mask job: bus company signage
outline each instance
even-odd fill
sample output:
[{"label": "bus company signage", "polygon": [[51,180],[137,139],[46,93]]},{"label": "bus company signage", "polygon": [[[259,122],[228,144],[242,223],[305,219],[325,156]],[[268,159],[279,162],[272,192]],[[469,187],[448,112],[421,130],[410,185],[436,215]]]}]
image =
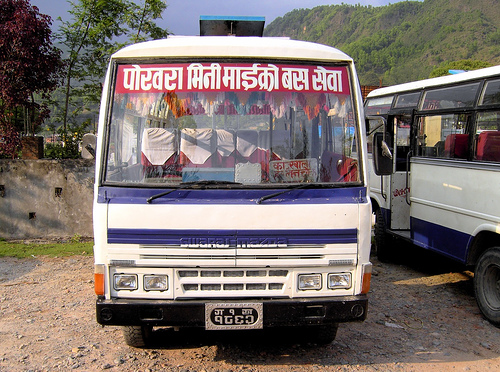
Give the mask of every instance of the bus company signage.
[{"label": "bus company signage", "polygon": [[180,246],[184,248],[284,248],[288,246],[288,240],[283,237],[186,237],[180,239]]},{"label": "bus company signage", "polygon": [[317,159],[313,158],[309,159],[300,159],[288,160],[270,161],[270,180],[275,183],[286,182],[315,182],[318,177],[318,170]]},{"label": "bus company signage", "polygon": [[410,188],[408,187],[400,189],[394,189],[393,194],[394,198],[399,197],[406,197],[406,195],[410,192]]},{"label": "bus company signage", "polygon": [[263,64],[259,63],[249,64],[233,63],[192,63],[189,64],[119,65],[115,91],[119,93],[159,93],[169,91],[181,92],[186,91],[252,91],[275,92],[318,92],[348,95],[350,91],[347,68],[343,67]]}]

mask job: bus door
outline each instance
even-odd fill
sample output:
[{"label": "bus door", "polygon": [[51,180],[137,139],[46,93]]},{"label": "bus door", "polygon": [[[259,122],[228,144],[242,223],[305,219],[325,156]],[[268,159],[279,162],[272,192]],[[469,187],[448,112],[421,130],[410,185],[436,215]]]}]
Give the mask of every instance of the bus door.
[{"label": "bus door", "polygon": [[410,141],[410,137],[412,118],[412,113],[399,113],[396,115],[389,115],[387,123],[388,131],[393,137],[393,159],[394,163],[390,183],[390,190],[389,190],[391,218],[390,224],[391,230],[409,230],[410,226],[409,181],[409,171]]},{"label": "bus door", "polygon": [[[412,225],[412,234],[416,243],[422,246],[431,248],[450,256],[456,256],[457,249],[457,242],[452,239],[431,239],[429,235],[435,232],[428,226],[446,226],[458,231],[465,227],[457,225],[459,215],[474,208],[471,199],[464,196],[465,190],[470,190],[470,179],[471,173],[465,173],[470,166],[460,166],[460,162],[466,161],[473,158],[473,122],[474,116],[472,112],[438,112],[416,117],[414,137],[413,152],[417,157],[432,160],[414,162],[410,179],[411,195],[419,203],[413,203],[410,213],[412,220],[421,222]],[[473,215],[467,212],[468,216]]]},{"label": "bus door", "polygon": [[373,153],[377,151],[377,149],[373,147],[375,135],[379,135],[384,138],[389,137],[383,135],[386,130],[386,124],[387,118],[381,115],[367,116],[367,141],[369,161],[367,163],[369,177],[370,191],[371,197],[375,199],[381,208],[385,210],[389,209],[389,203],[387,199],[388,188],[387,186],[390,180],[390,176],[386,173],[383,175],[375,171]]}]

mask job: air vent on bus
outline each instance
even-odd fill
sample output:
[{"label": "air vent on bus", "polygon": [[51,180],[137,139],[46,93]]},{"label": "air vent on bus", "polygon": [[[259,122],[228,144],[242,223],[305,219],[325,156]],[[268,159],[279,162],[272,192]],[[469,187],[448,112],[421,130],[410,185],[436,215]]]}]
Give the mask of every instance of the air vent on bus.
[{"label": "air vent on bus", "polygon": [[255,36],[262,37],[264,28],[265,21],[265,17],[234,16],[229,17],[215,16],[200,16],[200,36]]}]

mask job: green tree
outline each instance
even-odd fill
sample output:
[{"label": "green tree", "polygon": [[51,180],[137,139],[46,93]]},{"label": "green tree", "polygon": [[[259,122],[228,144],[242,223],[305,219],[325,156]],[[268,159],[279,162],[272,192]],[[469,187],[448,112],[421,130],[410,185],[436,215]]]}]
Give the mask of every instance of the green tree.
[{"label": "green tree", "polygon": [[429,76],[430,78],[449,75],[450,74],[449,70],[460,70],[469,71],[489,67],[493,65],[485,61],[471,60],[458,60],[460,61],[445,62],[441,64],[437,67],[433,69]]},{"label": "green tree", "polygon": [[[79,0],[78,3],[71,2],[72,8],[69,12],[72,17],[72,21],[63,21],[58,35],[59,39],[68,51],[68,55],[66,59],[64,107],[62,112],[63,130],[63,142],[65,139],[72,94],[83,96],[82,83],[92,84],[97,76],[99,63],[96,59],[101,59],[106,50],[110,50],[112,46],[111,40],[116,36],[120,36],[126,31],[123,27],[125,20],[123,15],[126,10],[126,4],[120,0],[103,1],[99,0]],[[73,92],[72,80],[79,82],[80,86]]]},{"label": "green tree", "polygon": [[168,30],[163,29],[157,26],[154,20],[161,18],[162,14],[168,6],[163,0],[144,0],[143,4],[135,5],[135,10],[132,10],[129,14],[128,26],[133,31],[137,31],[128,39],[134,43],[140,42],[149,39],[160,39],[165,37],[169,34]]},{"label": "green tree", "polygon": [[84,136],[87,132],[87,127],[91,124],[89,119],[79,124],[73,123],[69,123],[67,132],[65,134],[61,125],[58,129],[52,128],[47,128],[48,130],[52,130],[54,135],[56,133],[60,136],[65,136],[64,147],[62,143],[55,142],[46,144],[44,150],[44,157],[53,159],[72,158],[76,159],[80,157],[80,144]]},{"label": "green tree", "polygon": [[71,3],[72,8],[69,12],[72,17],[69,21],[60,20],[62,24],[58,34],[58,38],[67,50],[64,93],[64,104],[61,110],[61,120],[63,124],[63,141],[65,141],[69,122],[73,121],[74,126],[77,114],[82,110],[81,104],[88,106],[99,102],[102,89],[102,82],[110,55],[124,45],[123,39],[128,35],[133,42],[165,37],[169,31],[157,27],[154,21],[160,17],[166,6],[164,0],[145,0],[139,4],[130,0],[79,0]]},{"label": "green tree", "polygon": [[62,67],[61,52],[52,45],[51,17],[39,13],[38,8],[31,6],[28,0],[0,0],[0,148],[0,157],[15,157],[19,147],[18,132],[23,131],[27,134],[34,134],[38,127],[49,114],[47,107],[37,102],[36,96],[45,98],[55,89],[59,82],[58,78]]},{"label": "green tree", "polygon": [[489,62],[495,65],[500,64],[500,7],[492,5],[492,0],[465,1],[461,0],[429,0],[427,1],[402,1],[384,6],[339,5],[319,6],[312,9],[295,10],[271,22],[265,29],[265,34],[269,36],[286,36],[301,40],[306,40],[334,46],[345,52],[355,60],[361,81],[376,83],[376,76],[384,79],[384,85],[402,83],[427,78],[433,69],[444,61],[476,60]]}]

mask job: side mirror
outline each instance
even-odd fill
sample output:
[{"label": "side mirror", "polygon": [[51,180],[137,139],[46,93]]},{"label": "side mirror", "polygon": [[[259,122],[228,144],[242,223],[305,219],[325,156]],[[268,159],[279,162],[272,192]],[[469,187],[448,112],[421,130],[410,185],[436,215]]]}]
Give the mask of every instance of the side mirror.
[{"label": "side mirror", "polygon": [[93,134],[88,133],[83,136],[82,141],[82,152],[81,154],[82,158],[87,159],[94,159],[95,157],[95,150],[97,141],[97,137]]},{"label": "side mirror", "polygon": [[379,132],[374,134],[373,141],[373,155],[374,171],[376,175],[389,175],[393,173],[393,158],[392,153],[390,148],[384,139],[384,134]]}]

